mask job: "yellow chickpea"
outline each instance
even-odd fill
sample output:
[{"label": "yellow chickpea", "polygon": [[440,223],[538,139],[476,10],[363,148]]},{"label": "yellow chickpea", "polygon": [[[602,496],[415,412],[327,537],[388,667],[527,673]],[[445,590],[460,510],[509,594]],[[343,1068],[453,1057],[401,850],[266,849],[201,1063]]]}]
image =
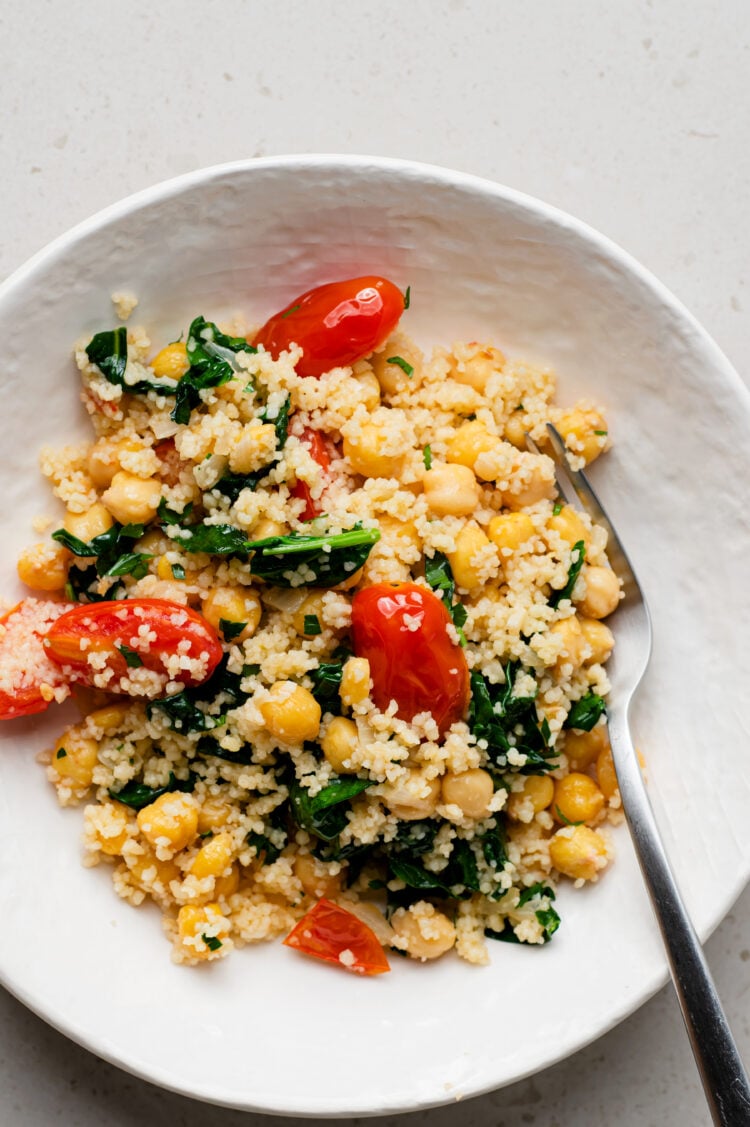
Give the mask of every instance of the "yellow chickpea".
[{"label": "yellow chickpea", "polygon": [[218,631],[223,632],[226,628],[221,626],[222,621],[233,626],[245,625],[237,635],[228,627],[230,638],[225,635],[228,641],[243,642],[254,634],[261,620],[262,608],[259,598],[252,588],[239,586],[222,586],[212,589],[202,602],[202,615]]},{"label": "yellow chickpea", "polygon": [[284,535],[287,531],[287,526],[280,522],[267,518],[263,518],[252,528],[252,540],[259,540]]},{"label": "yellow chickpea", "polygon": [[129,853],[125,858],[125,862],[138,886],[159,903],[166,905],[170,900],[170,882],[182,880],[182,873],[173,860],[164,861],[159,859],[148,844],[141,842],[141,852],[135,854]]},{"label": "yellow chickpea", "polygon": [[137,523],[147,523],[155,518],[161,495],[161,488],[159,482],[153,479],[139,477],[126,471],[118,471],[113,477],[111,485],[102,495],[102,501],[114,518],[122,524]]},{"label": "yellow chickpea", "polygon": [[441,794],[441,783],[439,778],[426,779],[418,769],[411,767],[406,780],[392,785],[383,800],[388,808],[399,820],[408,821],[430,817],[435,813]]},{"label": "yellow chickpea", "polygon": [[455,945],[456,937],[455,927],[448,917],[428,902],[421,901],[407,908],[398,908],[390,920],[397,942],[393,945],[405,950],[410,957],[424,961],[440,957]]},{"label": "yellow chickpea", "polygon": [[559,872],[575,880],[593,880],[608,862],[608,854],[606,842],[600,833],[585,826],[562,827],[550,840],[549,849],[551,863]]},{"label": "yellow chickpea", "polygon": [[617,793],[619,788],[611,747],[607,746],[599,754],[596,761],[596,772],[598,784],[605,798],[610,801]]},{"label": "yellow chickpea", "polygon": [[557,422],[557,428],[569,449],[575,454],[582,456],[587,465],[600,455],[607,445],[608,437],[607,424],[603,416],[595,410],[573,409],[564,413]]},{"label": "yellow chickpea", "polygon": [[230,929],[229,921],[224,916],[218,903],[212,902],[202,906],[184,905],[177,914],[178,942],[183,951],[189,958],[202,961],[211,961],[222,957],[230,949],[225,945]]},{"label": "yellow chickpea", "polygon": [[49,592],[61,590],[67,581],[70,554],[62,545],[53,542],[49,543],[39,543],[23,551],[17,561],[17,572],[20,580],[33,589]]},{"label": "yellow chickpea", "polygon": [[567,730],[565,737],[564,751],[572,766],[579,770],[585,769],[595,761],[602,750],[609,745],[606,725],[600,724],[589,731]]},{"label": "yellow chickpea", "polygon": [[605,663],[611,654],[615,640],[612,631],[603,623],[595,619],[582,617],[579,621],[586,644],[590,647],[591,651],[585,662],[586,665]]},{"label": "yellow chickpea", "polygon": [[130,704],[107,704],[106,705],[89,713],[87,720],[105,733],[110,733],[117,730],[123,723],[127,715]]},{"label": "yellow chickpea", "polygon": [[366,422],[361,424],[359,431],[355,436],[343,438],[343,452],[354,472],[368,478],[399,478],[402,472],[404,463],[404,453],[387,450],[392,441],[382,427],[375,423]]},{"label": "yellow chickpea", "polygon": [[513,489],[509,489],[501,493],[503,507],[513,510],[519,510],[553,496],[556,488],[553,469],[550,461],[539,459],[529,470],[523,483]]},{"label": "yellow chickpea", "polygon": [[505,357],[498,349],[492,346],[473,342],[468,345],[457,347],[451,367],[451,375],[456,381],[470,386],[480,393],[484,393],[488,379],[493,373],[502,371],[505,363]]},{"label": "yellow chickpea", "polygon": [[358,746],[358,732],[356,724],[351,720],[342,716],[338,716],[332,719],[321,742],[321,747],[327,761],[338,774],[349,774],[356,773],[357,768],[345,765]]},{"label": "yellow chickpea", "polygon": [[[392,396],[413,385],[415,380],[418,380],[422,359],[421,352],[404,337],[399,334],[389,341],[384,349],[372,356],[370,362],[381,393],[387,396]],[[400,357],[408,367],[412,368],[411,374],[398,364],[389,362],[395,356]]]},{"label": "yellow chickpea", "polygon": [[526,450],[526,434],[528,427],[521,412],[514,412],[506,422],[504,430],[504,439],[520,450]]},{"label": "yellow chickpea", "polygon": [[600,619],[612,614],[617,607],[620,599],[620,585],[617,576],[609,567],[583,565],[582,571],[586,586],[586,592],[583,598],[577,600],[577,607],[581,614],[589,618]]},{"label": "yellow chickpea", "polygon": [[276,444],[276,437],[275,426],[271,423],[259,424],[256,419],[244,426],[237,440],[232,447],[229,456],[229,468],[233,473],[246,474],[259,469],[268,463],[274,452]]},{"label": "yellow chickpea", "polygon": [[232,809],[231,805],[223,799],[216,797],[210,797],[203,801],[198,814],[198,833],[204,833],[211,831],[217,831],[223,828],[228,822]]},{"label": "yellow chickpea", "polygon": [[240,881],[240,866],[235,862],[224,875],[217,878],[214,887],[214,896],[216,900],[222,899],[227,899],[235,893],[238,889]]},{"label": "yellow chickpea", "polygon": [[53,749],[51,763],[60,779],[71,783],[78,787],[88,787],[92,784],[93,772],[98,760],[98,744],[95,739],[83,735],[79,727],[70,727],[60,738]]},{"label": "yellow chickpea", "polygon": [[344,663],[339,690],[339,694],[343,705],[350,707],[363,701],[369,696],[370,686],[370,667],[368,659],[352,657]]},{"label": "yellow chickpea", "polygon": [[477,555],[489,546],[490,542],[487,536],[476,522],[470,521],[461,529],[456,538],[456,546],[453,552],[448,553],[448,558],[456,584],[461,588],[469,590],[478,586],[484,582],[481,570],[475,562]]},{"label": "yellow chickpea", "polygon": [[554,780],[547,775],[533,776],[527,776],[524,782],[523,789],[510,795],[506,808],[509,817],[515,821],[531,821],[534,815],[546,809],[551,805],[554,795]]},{"label": "yellow chickpea", "polygon": [[297,609],[292,615],[292,623],[297,633],[303,636],[314,636],[321,633],[324,627],[323,620],[323,611],[325,590],[311,590]]},{"label": "yellow chickpea", "polygon": [[114,522],[110,513],[103,503],[97,502],[84,513],[74,513],[70,510],[66,513],[63,524],[66,531],[80,540],[87,544],[96,537],[108,531],[112,526]]},{"label": "yellow chickpea", "polygon": [[480,420],[472,420],[462,424],[454,433],[447,447],[446,462],[453,464],[460,464],[473,469],[478,456],[493,449],[500,442],[497,437],[489,433],[485,425]]},{"label": "yellow chickpea", "polygon": [[87,808],[88,821],[101,852],[108,856],[118,856],[122,854],[123,847],[131,836],[128,829],[135,823],[125,807],[111,802]]},{"label": "yellow chickpea", "polygon": [[319,733],[321,714],[320,706],[311,693],[306,689],[292,681],[277,681],[270,690],[269,697],[260,706],[266,727],[273,736],[285,743],[301,743],[307,740],[315,740]]},{"label": "yellow chickpea", "polygon": [[300,881],[304,892],[309,896],[315,899],[326,898],[332,899],[339,895],[341,888],[341,876],[331,874],[322,863],[318,861],[310,854],[299,854],[295,857],[293,865],[294,873]]},{"label": "yellow chickpea", "polygon": [[481,497],[481,491],[473,472],[469,467],[457,464],[437,464],[424,473],[423,484],[425,498],[432,513],[441,516],[449,515],[462,516],[471,514],[478,507]]},{"label": "yellow chickpea", "polygon": [[492,778],[486,770],[475,768],[458,773],[448,772],[441,779],[441,800],[444,805],[457,805],[467,818],[480,819],[488,816],[488,805],[494,794],[494,787]]},{"label": "yellow chickpea", "polygon": [[381,399],[381,389],[380,384],[373,371],[368,372],[363,372],[354,376],[354,380],[357,386],[359,392],[358,401],[363,403],[366,408],[370,411],[374,411],[380,405]]},{"label": "yellow chickpea", "polygon": [[190,866],[190,873],[200,879],[211,876],[219,878],[231,864],[233,853],[233,846],[232,839],[229,833],[223,832],[208,838],[198,851]]},{"label": "yellow chickpea", "polygon": [[558,513],[552,515],[547,522],[547,527],[558,534],[571,548],[578,542],[583,541],[587,549],[590,542],[590,534],[576,510],[568,505],[564,505]]},{"label": "yellow chickpea", "polygon": [[576,615],[566,619],[560,620],[550,627],[550,633],[562,639],[562,646],[554,667],[557,674],[561,675],[566,666],[571,666],[575,669],[579,668],[583,663],[586,651],[586,645],[579,621]]},{"label": "yellow chickpea", "polygon": [[180,380],[186,373],[190,366],[185,342],[177,341],[169,344],[160,350],[152,360],[150,365],[155,376],[159,378],[168,378],[174,380]]},{"label": "yellow chickpea", "polygon": [[597,819],[604,805],[604,796],[598,786],[588,775],[573,772],[555,782],[553,805],[553,812],[557,820],[564,823],[592,822]]},{"label": "yellow chickpea", "polygon": [[487,533],[490,540],[500,549],[516,550],[531,539],[535,534],[534,523],[529,515],[521,512],[512,512],[493,517],[489,523]]},{"label": "yellow chickpea", "polygon": [[137,817],[138,826],[146,840],[154,847],[164,845],[175,853],[189,846],[197,835],[199,806],[192,795],[180,792],[167,792],[139,811]]}]

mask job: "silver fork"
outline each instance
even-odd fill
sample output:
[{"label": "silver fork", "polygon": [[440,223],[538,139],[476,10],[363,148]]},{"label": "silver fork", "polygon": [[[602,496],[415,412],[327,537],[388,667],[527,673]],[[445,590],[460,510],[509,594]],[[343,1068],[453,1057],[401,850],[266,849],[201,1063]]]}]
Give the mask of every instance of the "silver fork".
[{"label": "silver fork", "polygon": [[[727,1127],[750,1126],[750,1085],[695,931],[675,882],[650,804],[629,729],[630,706],[636,690],[646,670],[651,652],[651,621],[643,594],[622,544],[584,473],[571,469],[562,437],[551,424],[547,424],[559,491],[566,501],[581,508],[608,532],[608,553],[613,569],[623,583],[624,598],[610,620],[617,642],[607,669],[612,688],[607,708],[609,735],[622,802],[637,855],[666,950],[673,982],[714,1123]],[[538,447],[527,437],[528,448],[538,453]]]}]

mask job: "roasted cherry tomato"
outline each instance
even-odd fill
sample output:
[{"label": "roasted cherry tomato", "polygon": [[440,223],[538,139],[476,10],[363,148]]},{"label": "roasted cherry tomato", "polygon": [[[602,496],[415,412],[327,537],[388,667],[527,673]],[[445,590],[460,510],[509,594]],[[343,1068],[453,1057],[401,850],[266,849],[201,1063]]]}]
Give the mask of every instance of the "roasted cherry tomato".
[{"label": "roasted cherry tomato", "polygon": [[27,598],[0,617],[0,719],[8,719],[36,714],[46,710],[53,698],[53,692],[66,683],[61,671],[47,659],[43,645],[43,637],[57,618],[66,612],[70,604]]},{"label": "roasted cherry tomato", "polygon": [[321,899],[297,924],[283,942],[288,946],[325,961],[336,964],[350,971],[365,975],[376,975],[391,970],[385,953],[373,930],[352,913],[325,899]]},{"label": "roasted cherry tomato", "polygon": [[364,276],[317,287],[294,299],[281,311],[268,320],[253,340],[254,345],[262,345],[275,359],[295,342],[304,352],[296,367],[298,375],[318,377],[332,368],[352,364],[368,355],[388,338],[395,328],[404,309],[404,295],[391,281],[377,276]]},{"label": "roasted cherry tomato", "polygon": [[418,713],[431,712],[442,734],[456,721],[462,719],[469,700],[469,673],[463,650],[451,640],[446,629],[451,620],[447,608],[431,591],[412,583],[383,583],[364,588],[354,596],[352,608],[352,630],[355,655],[368,659],[373,686],[373,698],[378,708],[385,711],[391,700],[397,701],[399,717],[409,721]]},{"label": "roasted cherry tomato", "polygon": [[[44,644],[48,657],[63,669],[70,681],[153,698],[166,696],[168,682],[180,682],[187,687],[203,683],[211,674],[222,657],[222,647],[216,631],[203,617],[188,607],[162,599],[129,599],[76,606],[57,619],[47,633]],[[150,684],[135,675],[141,667],[161,675]],[[106,682],[102,684],[102,671]]]},{"label": "roasted cherry tomato", "polygon": [[[324,440],[320,432],[308,427],[304,427],[300,439],[308,448],[310,454],[324,472],[328,471],[330,464],[330,456]],[[305,500],[306,506],[301,515],[301,521],[309,521],[320,515],[322,509],[318,501],[313,499],[308,484],[299,479],[290,490],[291,495],[296,498],[301,498]]]}]

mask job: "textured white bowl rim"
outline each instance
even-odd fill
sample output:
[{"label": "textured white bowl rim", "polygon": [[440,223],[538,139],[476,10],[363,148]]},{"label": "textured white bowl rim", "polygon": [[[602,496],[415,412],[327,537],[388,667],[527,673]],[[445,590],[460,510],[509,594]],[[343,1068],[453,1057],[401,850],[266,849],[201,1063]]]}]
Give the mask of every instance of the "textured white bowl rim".
[{"label": "textured white bowl rim", "polygon": [[[243,159],[203,168],[159,183],[128,196],[94,214],[49,243],[0,284],[0,301],[84,238],[121,217],[167,199],[225,174],[266,169],[293,169],[300,172],[319,167],[364,168],[368,167],[428,177],[436,183],[472,190],[510,202],[578,235],[604,256],[640,280],[701,342],[750,415],[750,391],[726,356],[692,314],[663,283],[620,246],[581,220],[532,196],[481,177],[435,165],[396,158],[333,153],[290,155]],[[0,983],[30,1010],[73,1041],[112,1064],[161,1087],[214,1104],[280,1116],[341,1117],[352,1114],[349,1108],[295,1106],[272,1108],[230,1098],[222,1090],[191,1080],[189,1087],[178,1085],[156,1066],[144,1066],[143,1061],[108,1052],[106,1047],[66,1013],[46,1006],[45,999],[26,991],[21,983],[7,979],[0,966]],[[645,1003],[668,979],[666,960],[661,970],[640,983],[638,989],[595,1030],[589,1030],[546,1062],[546,1068],[569,1056],[603,1035]],[[700,933],[704,942],[730,910],[750,879],[749,863],[734,884],[725,889],[717,908]],[[462,1089],[464,1100],[521,1080],[539,1070],[532,1068],[500,1082],[488,1076],[484,1083]],[[444,1105],[450,1097],[415,1102],[403,1112]],[[383,1114],[382,1109],[372,1108],[369,1115]],[[369,1113],[358,1110],[357,1118]]]}]

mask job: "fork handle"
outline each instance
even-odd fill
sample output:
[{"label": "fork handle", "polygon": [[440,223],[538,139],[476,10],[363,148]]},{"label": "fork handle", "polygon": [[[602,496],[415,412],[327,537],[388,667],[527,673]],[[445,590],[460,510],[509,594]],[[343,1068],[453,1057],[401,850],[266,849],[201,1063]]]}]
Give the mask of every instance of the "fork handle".
[{"label": "fork handle", "polygon": [[626,714],[613,711],[609,718],[609,733],[622,801],[639,861],[668,956],[671,974],[694,1055],[714,1122],[725,1127],[747,1127],[750,1123],[750,1085],[698,939],[679,892],[662,843],[631,738]]}]

